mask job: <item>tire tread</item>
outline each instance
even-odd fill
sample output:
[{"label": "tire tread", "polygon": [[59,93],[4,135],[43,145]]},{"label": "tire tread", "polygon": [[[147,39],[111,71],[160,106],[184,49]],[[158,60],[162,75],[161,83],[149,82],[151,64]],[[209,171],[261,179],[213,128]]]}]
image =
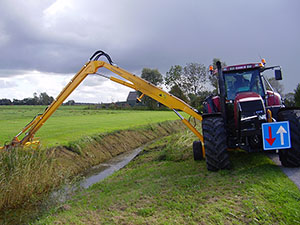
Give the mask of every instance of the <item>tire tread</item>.
[{"label": "tire tread", "polygon": [[291,110],[286,110],[279,112],[278,117],[280,121],[289,121],[290,125],[290,131],[291,141],[292,147],[289,149],[280,150],[279,153],[279,158],[281,162],[282,165],[286,167],[299,167],[300,165],[300,110],[298,109],[289,109]]},{"label": "tire tread", "polygon": [[203,119],[202,124],[205,148],[207,169],[211,171],[216,171],[224,169],[230,169],[230,164],[229,155],[227,151],[227,137],[224,123],[223,118],[218,116],[208,117]]}]

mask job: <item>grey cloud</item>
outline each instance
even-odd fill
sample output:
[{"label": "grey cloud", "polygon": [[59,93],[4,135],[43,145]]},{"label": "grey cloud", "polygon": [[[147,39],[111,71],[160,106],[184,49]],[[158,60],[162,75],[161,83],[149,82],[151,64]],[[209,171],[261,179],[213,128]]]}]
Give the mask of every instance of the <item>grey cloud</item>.
[{"label": "grey cloud", "polygon": [[17,86],[16,83],[16,82],[7,81],[1,80],[0,81],[0,88],[3,89],[15,87]]},{"label": "grey cloud", "polygon": [[107,80],[107,79],[99,77],[100,76],[94,75],[90,75],[83,81],[82,86],[94,87],[102,85],[103,81]]},{"label": "grey cloud", "polygon": [[[0,69],[37,70],[46,72],[67,73],[76,73],[87,60],[93,52],[99,49],[106,51],[118,65],[130,71],[141,71],[143,67],[157,68],[164,74],[172,65],[179,64],[183,65],[188,62],[199,62],[208,65],[215,56],[231,64],[245,63],[259,60],[259,55],[266,58],[269,63],[282,65],[285,77],[284,83],[287,91],[292,90],[300,79],[297,73],[296,62],[300,49],[299,41],[300,37],[299,25],[300,17],[298,12],[300,4],[297,0],[284,1],[280,0],[252,1],[247,2],[238,0],[222,1],[215,0],[209,1],[189,0],[184,2],[171,0],[160,1],[156,0],[148,1],[135,0],[118,2],[96,1],[71,1],[49,1],[36,3],[36,1],[6,1],[0,2],[0,11],[2,19],[0,25],[1,34],[0,39]],[[88,81],[85,85],[94,85]],[[64,6],[57,7],[64,2]]]},{"label": "grey cloud", "polygon": [[10,77],[24,74],[29,71],[25,70],[21,70],[9,69],[0,69],[0,78],[3,77],[1,78],[6,77]]}]

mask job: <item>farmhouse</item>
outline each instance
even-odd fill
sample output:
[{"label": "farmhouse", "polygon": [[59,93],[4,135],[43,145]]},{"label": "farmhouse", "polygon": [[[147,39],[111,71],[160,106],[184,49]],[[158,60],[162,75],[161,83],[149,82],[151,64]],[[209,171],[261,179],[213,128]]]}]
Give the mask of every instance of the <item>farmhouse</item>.
[{"label": "farmhouse", "polygon": [[137,106],[139,106],[144,105],[140,102],[137,102],[137,97],[138,99],[139,95],[137,91],[130,91],[127,98],[127,104],[128,104],[132,107]]}]

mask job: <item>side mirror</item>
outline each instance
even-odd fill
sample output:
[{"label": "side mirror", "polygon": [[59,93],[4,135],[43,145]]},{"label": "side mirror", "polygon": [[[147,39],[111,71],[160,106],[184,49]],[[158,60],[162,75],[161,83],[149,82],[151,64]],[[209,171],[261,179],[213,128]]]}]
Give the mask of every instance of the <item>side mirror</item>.
[{"label": "side mirror", "polygon": [[282,73],[280,69],[276,69],[275,72],[275,79],[278,80],[282,80]]}]

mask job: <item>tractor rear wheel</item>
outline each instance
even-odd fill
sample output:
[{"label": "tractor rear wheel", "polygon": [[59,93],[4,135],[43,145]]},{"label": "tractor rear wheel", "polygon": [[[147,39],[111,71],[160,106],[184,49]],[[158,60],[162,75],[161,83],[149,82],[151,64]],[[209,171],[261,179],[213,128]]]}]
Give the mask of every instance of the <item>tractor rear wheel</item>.
[{"label": "tractor rear wheel", "polygon": [[202,149],[202,145],[201,141],[194,141],[193,144],[193,153],[194,159],[195,161],[199,161],[203,159]]},{"label": "tractor rear wheel", "polygon": [[281,121],[289,121],[290,131],[291,140],[291,144],[292,148],[288,149],[279,150],[279,158],[281,162],[282,165],[286,167],[299,167],[300,165],[300,110],[292,109],[288,110],[286,110],[278,112],[278,119]]},{"label": "tractor rear wheel", "polygon": [[213,116],[209,117],[204,117],[202,123],[203,135],[204,139],[205,153],[207,168],[210,171],[216,171],[224,169],[229,169],[230,167],[229,155],[227,151],[227,138],[226,131],[223,119],[221,116]]}]

